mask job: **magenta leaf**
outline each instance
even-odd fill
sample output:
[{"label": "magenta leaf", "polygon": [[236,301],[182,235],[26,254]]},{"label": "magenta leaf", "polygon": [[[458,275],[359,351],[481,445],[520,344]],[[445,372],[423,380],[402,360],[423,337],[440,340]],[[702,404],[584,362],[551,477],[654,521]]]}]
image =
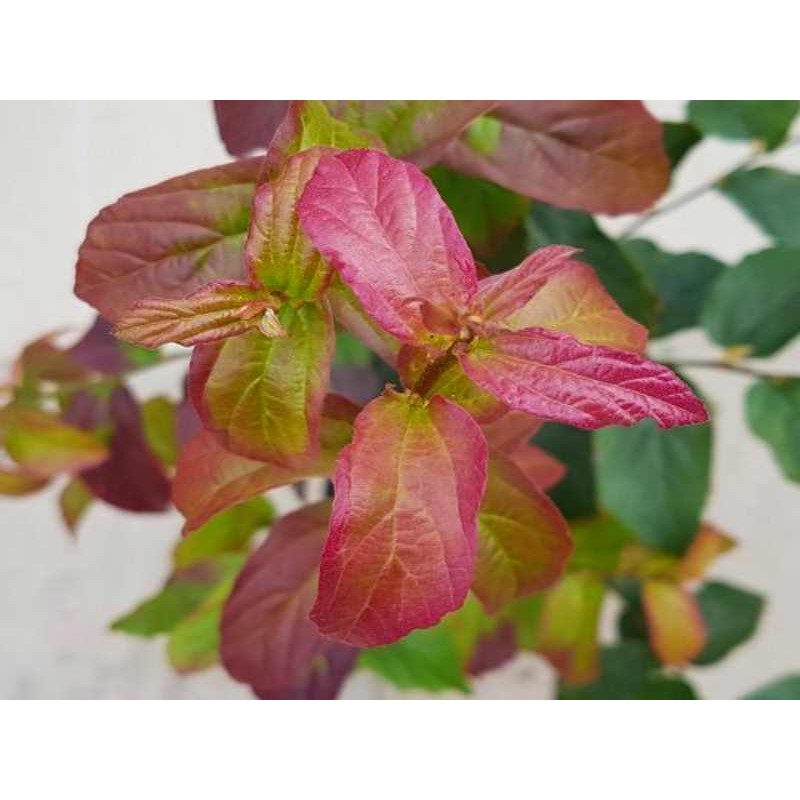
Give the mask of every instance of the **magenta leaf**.
[{"label": "magenta leaf", "polygon": [[366,309],[385,330],[410,343],[418,343],[433,334],[458,333],[460,320],[478,286],[473,258],[451,214],[428,178],[412,165],[371,150],[353,150],[322,158],[298,205],[302,226],[317,249],[335,266]]},{"label": "magenta leaf", "polygon": [[267,148],[275,132],[284,118],[289,107],[289,101],[281,100],[214,100],[214,110],[220,136],[228,152],[232,155],[239,157]]},{"label": "magenta leaf", "polygon": [[585,345],[568,335],[542,329],[532,328],[519,331],[496,331],[490,338],[474,340],[459,357],[466,373],[480,387],[502,399],[509,407],[547,419],[583,428],[594,429],[608,425],[629,426],[649,416],[664,428],[707,421],[706,408],[686,384],[667,368],[633,353],[602,346]]},{"label": "magenta leaf", "polygon": [[327,533],[331,502],[326,501],[300,510],[281,519],[271,527],[268,538],[247,560],[224,607],[221,626],[221,658],[227,670],[235,679],[252,685],[260,696],[271,697],[298,694],[298,689],[312,694],[319,693],[325,683],[324,676],[330,665],[326,658],[329,652],[339,650],[342,646],[322,637],[308,616],[316,595],[316,582],[322,550]]},{"label": "magenta leaf", "polygon": [[390,392],[370,402],[356,420],[353,443],[340,454],[335,473],[335,496],[329,536],[322,557],[318,596],[311,616],[325,636],[356,646],[373,646],[389,643],[417,628],[433,626],[444,614],[462,606],[472,580],[477,544],[476,516],[486,481],[487,446],[479,427],[464,410],[438,396],[426,404],[410,395],[400,395]]}]

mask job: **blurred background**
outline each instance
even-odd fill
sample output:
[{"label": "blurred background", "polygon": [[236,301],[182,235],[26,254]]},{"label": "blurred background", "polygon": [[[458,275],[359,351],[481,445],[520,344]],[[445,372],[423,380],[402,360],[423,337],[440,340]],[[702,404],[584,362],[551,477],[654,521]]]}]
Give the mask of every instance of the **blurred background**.
[{"label": "blurred background", "polygon": [[[108,623],[160,588],[169,570],[169,555],[182,523],[177,512],[147,516],[93,504],[75,542],[66,534],[58,514],[55,488],[26,499],[0,498],[0,535],[4,538],[0,569],[0,698],[248,698],[250,690],[231,681],[219,668],[185,678],[174,675],[163,657],[163,640],[142,640],[108,631]],[[94,318],[93,310],[72,295],[74,261],[87,224],[97,211],[126,192],[229,159],[219,141],[210,102],[161,102],[40,102],[0,104],[4,190],[0,205],[0,369],[5,374],[22,345],[48,331],[85,329]],[[716,429],[712,495],[704,517],[732,535],[740,546],[715,564],[713,575],[767,596],[767,605],[756,636],[716,666],[690,669],[687,674],[704,698],[732,699],[800,667],[796,614],[800,598],[800,485],[786,482],[766,445],[746,431],[742,402],[749,379],[733,373],[696,369],[686,372],[712,400]],[[741,211],[711,191],[690,204],[652,220],[640,233],[668,250],[702,250],[730,264],[769,243]],[[550,667],[535,655],[524,655],[476,682],[478,698],[549,698],[555,679]],[[727,170],[748,153],[748,145],[705,139],[681,164],[667,200]],[[716,352],[702,332],[690,331],[660,340],[651,353],[661,359],[702,358]],[[167,364],[132,378],[134,390],[179,394],[179,366]],[[345,689],[344,698],[403,697],[366,673],[356,674]],[[800,341],[760,364],[765,370],[800,373]],[[684,101],[647,101],[648,108],[661,119],[684,119]],[[800,172],[800,146],[767,161]],[[632,218],[603,219],[608,232],[618,233]]]}]

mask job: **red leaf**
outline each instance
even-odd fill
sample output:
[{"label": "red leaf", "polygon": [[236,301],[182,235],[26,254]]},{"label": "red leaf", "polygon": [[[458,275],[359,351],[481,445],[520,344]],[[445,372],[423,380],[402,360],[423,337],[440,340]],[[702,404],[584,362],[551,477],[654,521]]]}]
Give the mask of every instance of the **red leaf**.
[{"label": "red leaf", "polygon": [[512,659],[517,653],[516,633],[513,624],[504,621],[495,629],[479,637],[467,668],[470,675],[478,676],[498,668]]},{"label": "red leaf", "polygon": [[118,387],[112,393],[109,408],[110,418],[114,426],[109,448],[110,456],[105,462],[80,474],[81,481],[91,490],[93,495],[118,508],[138,512],[154,512],[166,510],[170,501],[170,483],[159,460],[148,447],[142,427],[140,411],[133,396],[124,388]]},{"label": "red leaf", "polygon": [[472,579],[477,539],[476,516],[485,485],[487,447],[479,428],[465,411],[438,396],[425,405],[407,395],[389,393],[371,402],[356,419],[353,443],[340,454],[335,473],[335,494],[331,530],[323,555],[318,597],[311,615],[323,634],[353,645],[373,646],[394,641],[416,628],[428,627],[463,603]]},{"label": "red leaf", "polygon": [[330,512],[330,501],[303,508],[272,525],[268,538],[247,560],[224,607],[221,626],[221,656],[223,664],[232,677],[255,687],[260,696],[290,693],[310,678],[319,660],[324,660],[327,651],[341,646],[323,638],[308,617],[316,592],[316,580]]},{"label": "red leaf", "polygon": [[651,647],[661,661],[666,665],[682,666],[693,660],[703,649],[706,639],[706,628],[699,605],[694,595],[677,585],[665,581],[649,580],[642,585],[642,602],[648,626]]},{"label": "red leaf", "polygon": [[76,344],[71,347],[68,352],[74,361],[89,369],[107,374],[120,374],[131,369],[134,365],[125,350],[125,346],[113,335],[113,325],[98,314],[92,325]]},{"label": "red leaf", "polygon": [[689,546],[682,558],[679,567],[679,580],[684,581],[701,580],[716,559],[736,546],[735,540],[726,534],[708,523],[704,523]]},{"label": "red leaf", "polygon": [[[335,266],[371,316],[387,331],[412,344],[434,333],[458,332],[461,318],[478,286],[473,258],[452,216],[429,179],[413,166],[375,151],[353,150],[322,158],[298,205],[302,226],[320,252]],[[437,324],[432,329],[431,318],[435,318]]]},{"label": "red leaf", "polygon": [[553,502],[524,475],[514,463],[498,454],[493,454],[489,463],[487,487],[478,516],[479,548],[472,589],[488,611],[493,614],[512,601],[549,586],[562,575],[566,561],[573,550],[566,522]]},{"label": "red leaf", "polygon": [[184,299],[151,298],[137,303],[122,315],[116,326],[116,333],[121,339],[147,347],[155,348],[171,342],[187,346],[211,342],[238,335],[259,326],[264,333],[263,319],[266,314],[275,314],[271,309],[276,303],[263,291],[241,281],[216,281],[201,288]]},{"label": "red leaf", "polygon": [[336,453],[350,441],[353,423],[359,408],[343,398],[328,394],[323,407],[320,434],[320,452],[318,456],[299,466],[283,467],[271,463],[248,459],[225,450],[215,435],[207,431],[201,431],[181,450],[173,483],[173,499],[176,506],[187,519],[182,533],[186,534],[200,527],[216,514],[271,489],[309,477],[327,475],[332,471]]},{"label": "red leaf", "polygon": [[443,159],[449,166],[554,205],[597,213],[617,214],[645,210],[666,190],[669,178],[669,164],[662,142],[661,125],[639,101],[577,100],[549,101],[506,101],[491,112],[488,123],[489,135],[476,142],[475,129],[450,146]]},{"label": "red leaf", "polygon": [[336,699],[343,684],[354,668],[358,650],[348,646],[329,642],[323,655],[317,658],[312,665],[311,672],[288,689],[277,691],[254,686],[254,691],[259,698],[265,700],[331,700]]},{"label": "red leaf", "polygon": [[217,280],[239,280],[245,277],[242,250],[261,159],[255,158],[193,172],[127,195],[99,212],[89,226],[78,256],[75,293],[114,323],[135,303],[151,298],[184,298],[203,286]]},{"label": "red leaf", "polygon": [[613,424],[629,426],[648,416],[664,428],[707,421],[707,413],[702,403],[682,381],[666,367],[647,360],[636,354],[605,347],[585,345],[567,335],[541,329],[532,328],[516,332],[497,331],[489,340],[476,340],[459,358],[467,375],[482,388],[496,395],[511,407],[537,416],[582,428],[593,429]]},{"label": "red leaf", "polygon": [[241,157],[258,150],[266,149],[289,108],[289,101],[281,100],[214,100],[214,108],[219,134],[228,152],[232,155]]}]

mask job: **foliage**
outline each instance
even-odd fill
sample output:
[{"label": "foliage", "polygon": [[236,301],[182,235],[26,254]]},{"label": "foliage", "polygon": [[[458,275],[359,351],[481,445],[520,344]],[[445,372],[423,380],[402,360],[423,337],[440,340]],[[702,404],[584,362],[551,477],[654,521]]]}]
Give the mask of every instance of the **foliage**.
[{"label": "foliage", "polygon": [[[217,101],[220,136],[236,160],[126,195],[94,217],[78,255],[75,292],[102,315],[82,339],[68,348],[53,334],[27,345],[14,367],[0,415],[0,440],[9,461],[0,471],[0,494],[25,496],[63,477],[60,509],[72,532],[96,501],[134,512],[162,512],[173,502],[186,520],[162,591],[113,623],[114,630],[145,637],[165,635],[170,662],[183,673],[218,663],[262,698],[334,698],[353,669],[369,669],[403,689],[470,691],[470,676],[495,668],[522,650],[538,653],[558,671],[561,699],[695,699],[697,693],[675,670],[718,661],[755,632],[763,597],[705,577],[734,541],[702,519],[711,477],[712,430],[705,403],[670,367],[646,358],[647,340],[701,325],[730,355],[770,356],[799,333],[800,252],[796,248],[797,177],[764,167],[735,171],[717,186],[772,236],[775,245],[730,268],[701,253],[667,253],[645,239],[611,238],[591,215],[649,211],[669,185],[670,173],[705,136],[757,139],[767,148],[779,148],[797,111],[796,101],[702,101],[691,103],[686,123],[661,124],[637,101]],[[779,377],[755,382],[746,403],[749,425],[774,451],[787,479],[800,479],[798,378]],[[192,348],[184,398],[138,400],[126,385],[131,373],[171,360],[170,343]],[[263,493],[315,477],[330,478],[333,497],[278,518]],[[622,601],[617,643],[601,647],[598,623],[612,593]]]}]

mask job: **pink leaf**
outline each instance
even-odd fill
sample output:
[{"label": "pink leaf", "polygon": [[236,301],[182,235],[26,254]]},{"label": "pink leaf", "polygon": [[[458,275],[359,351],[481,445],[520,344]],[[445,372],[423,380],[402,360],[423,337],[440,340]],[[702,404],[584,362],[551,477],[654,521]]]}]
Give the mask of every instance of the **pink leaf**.
[{"label": "pink leaf", "polygon": [[686,384],[667,368],[633,353],[600,346],[584,345],[568,335],[542,329],[532,328],[516,332],[498,331],[489,339],[476,339],[459,358],[467,375],[482,388],[496,395],[512,408],[552,420],[582,428],[594,429],[608,425],[631,425],[644,418],[653,418],[663,428],[707,421],[706,408]]},{"label": "pink leaf", "polygon": [[431,315],[450,324],[447,332],[458,333],[459,322],[477,288],[477,276],[472,256],[452,217],[430,180],[415,167],[375,151],[356,150],[323,157],[299,204],[301,223],[312,242],[337,269],[367,310],[382,327],[404,341],[415,343],[432,333],[443,333],[440,327],[431,332],[429,322]]},{"label": "pink leaf", "polygon": [[462,606],[472,579],[477,541],[476,516],[485,485],[487,448],[479,428],[466,412],[439,396],[424,404],[408,395],[389,393],[371,402],[356,419],[353,444],[340,453],[335,475],[335,496],[330,533],[322,558],[318,598],[311,615],[324,635],[354,645],[373,646],[392,642],[416,628],[432,626],[445,614]]}]

